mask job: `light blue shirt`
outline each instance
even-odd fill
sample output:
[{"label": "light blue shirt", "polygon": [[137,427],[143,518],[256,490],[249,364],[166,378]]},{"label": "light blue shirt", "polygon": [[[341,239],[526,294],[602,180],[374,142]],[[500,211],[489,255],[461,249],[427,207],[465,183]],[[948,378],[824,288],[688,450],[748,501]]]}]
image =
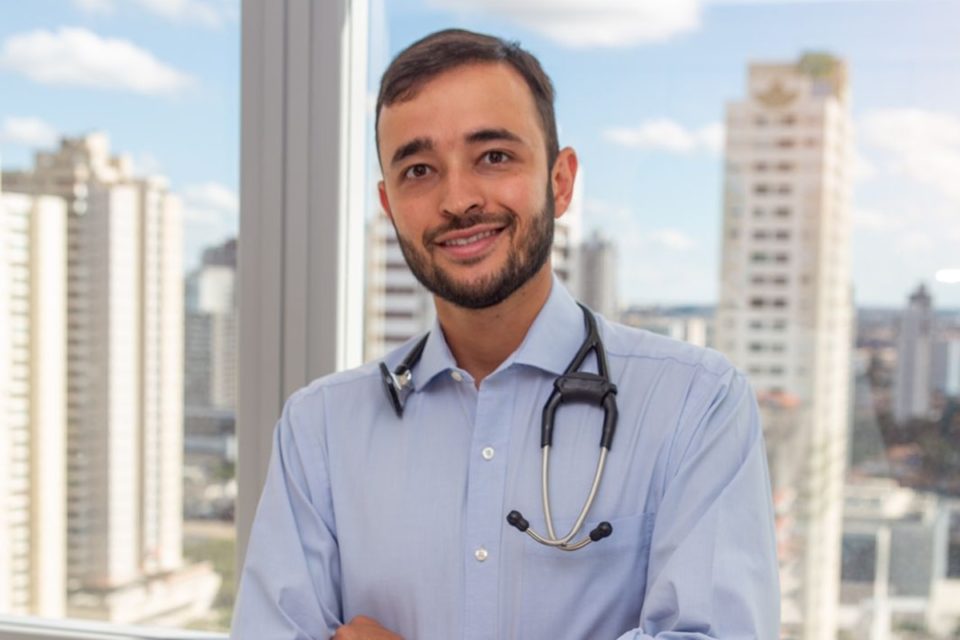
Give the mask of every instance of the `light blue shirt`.
[{"label": "light blue shirt", "polygon": [[[505,523],[506,513],[518,508],[538,532],[545,532],[540,490],[540,418],[545,401],[586,335],[582,312],[556,278],[549,298],[519,348],[477,387],[467,372],[457,367],[439,328],[434,326],[414,375],[414,387],[401,420],[385,397],[376,363],[320,379],[289,397],[275,433],[273,455],[249,542],[231,633],[234,640],[326,639],[355,615],[367,615],[408,640],[575,639],[667,640],[721,638],[772,640],[779,637],[778,578],[769,477],[755,398],[745,378],[720,354],[597,318],[612,378],[618,389],[619,423],[599,492],[583,532],[605,519],[612,523],[613,535],[573,553],[542,546]],[[603,414],[600,408],[571,404],[558,411],[551,457],[551,502],[558,535],[563,535],[580,510],[595,472]],[[410,346],[386,357],[393,370]],[[596,372],[592,355],[584,369]]]}]

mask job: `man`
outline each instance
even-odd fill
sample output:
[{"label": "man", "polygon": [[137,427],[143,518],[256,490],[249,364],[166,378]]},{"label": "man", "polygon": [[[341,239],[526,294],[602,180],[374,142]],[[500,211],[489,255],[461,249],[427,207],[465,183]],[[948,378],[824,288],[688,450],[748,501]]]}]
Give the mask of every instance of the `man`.
[{"label": "man", "polygon": [[[617,388],[619,420],[599,489],[580,535],[608,520],[613,533],[574,552],[541,544],[505,521],[514,508],[541,534],[548,529],[541,505],[540,447],[542,407],[587,335],[582,311],[552,274],[549,257],[554,222],[570,205],[579,161],[572,148],[558,148],[551,84],[534,57],[517,46],[488,36],[452,30],[430,35],[399,54],[383,77],[377,108],[378,149],[383,176],[378,192],[412,271],[434,294],[438,318],[412,371],[412,390],[400,412],[384,396],[377,362],[318,380],[289,398],[275,433],[274,452],[249,544],[233,626],[234,638],[279,639],[538,639],[755,638],[770,640],[778,636],[778,587],[769,481],[755,400],[744,378],[719,354],[597,319],[610,378]],[[581,402],[558,410],[550,462],[549,495],[558,538],[576,521],[594,477],[604,409]],[[416,340],[385,358],[390,371],[398,367]],[[598,372],[596,353],[581,369]]]}]

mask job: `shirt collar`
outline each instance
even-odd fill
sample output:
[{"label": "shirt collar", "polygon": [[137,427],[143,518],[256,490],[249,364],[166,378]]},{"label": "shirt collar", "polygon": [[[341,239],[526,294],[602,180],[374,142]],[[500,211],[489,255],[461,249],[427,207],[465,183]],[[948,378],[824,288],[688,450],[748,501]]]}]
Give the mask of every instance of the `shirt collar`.
[{"label": "shirt collar", "polygon": [[582,344],[586,333],[583,312],[560,280],[554,274],[550,295],[528,331],[526,337],[516,351],[503,364],[499,369],[503,369],[513,363],[531,366],[559,376],[564,372]]},{"label": "shirt collar", "polygon": [[[585,335],[583,312],[554,273],[550,295],[535,319],[518,349],[503,362],[497,371],[503,370],[515,363],[533,367],[558,375],[562,374],[582,343]],[[419,363],[414,374],[414,389],[423,389],[439,374],[457,368],[456,362],[444,338],[439,322],[435,320]]]}]

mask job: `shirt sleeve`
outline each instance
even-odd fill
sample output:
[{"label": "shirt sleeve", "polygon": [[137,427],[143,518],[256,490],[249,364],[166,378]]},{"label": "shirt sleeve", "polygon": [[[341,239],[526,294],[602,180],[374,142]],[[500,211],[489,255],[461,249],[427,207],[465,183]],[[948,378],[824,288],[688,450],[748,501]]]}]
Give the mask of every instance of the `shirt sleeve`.
[{"label": "shirt sleeve", "polygon": [[[327,640],[341,624],[340,581],[340,563],[326,463],[327,457],[319,434],[297,423],[296,396],[288,400],[274,434],[272,454],[263,490],[251,531],[234,612],[231,635],[232,640]],[[317,408],[312,406],[310,421],[316,421]]]},{"label": "shirt sleeve", "polygon": [[678,440],[677,464],[671,465],[658,512],[651,543],[647,588],[638,628],[620,636],[619,640],[701,640],[730,638],[768,640],[779,638],[779,584],[771,490],[766,455],[755,396],[741,373],[732,371],[695,423],[691,434]]}]

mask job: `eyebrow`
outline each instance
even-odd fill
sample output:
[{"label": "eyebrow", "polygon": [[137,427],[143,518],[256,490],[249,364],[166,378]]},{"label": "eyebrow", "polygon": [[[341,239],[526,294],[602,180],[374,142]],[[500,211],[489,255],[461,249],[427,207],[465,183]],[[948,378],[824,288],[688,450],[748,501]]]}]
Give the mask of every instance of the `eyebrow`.
[{"label": "eyebrow", "polygon": [[520,137],[507,129],[503,128],[485,128],[470,133],[465,136],[465,140],[469,143],[473,143],[493,141],[508,141],[520,143],[524,142]]},{"label": "eyebrow", "polygon": [[[471,144],[493,141],[507,141],[519,143],[524,143],[522,138],[505,128],[485,128],[468,133],[465,137],[466,143]],[[420,137],[409,141],[398,148],[394,153],[391,159],[391,166],[394,166],[411,156],[426,151],[431,151],[435,147],[431,138]]]},{"label": "eyebrow", "polygon": [[401,162],[405,159],[411,156],[424,151],[429,151],[433,149],[433,141],[427,138],[416,138],[404,144],[397,149],[393,155],[391,161],[391,166],[395,165]]}]

